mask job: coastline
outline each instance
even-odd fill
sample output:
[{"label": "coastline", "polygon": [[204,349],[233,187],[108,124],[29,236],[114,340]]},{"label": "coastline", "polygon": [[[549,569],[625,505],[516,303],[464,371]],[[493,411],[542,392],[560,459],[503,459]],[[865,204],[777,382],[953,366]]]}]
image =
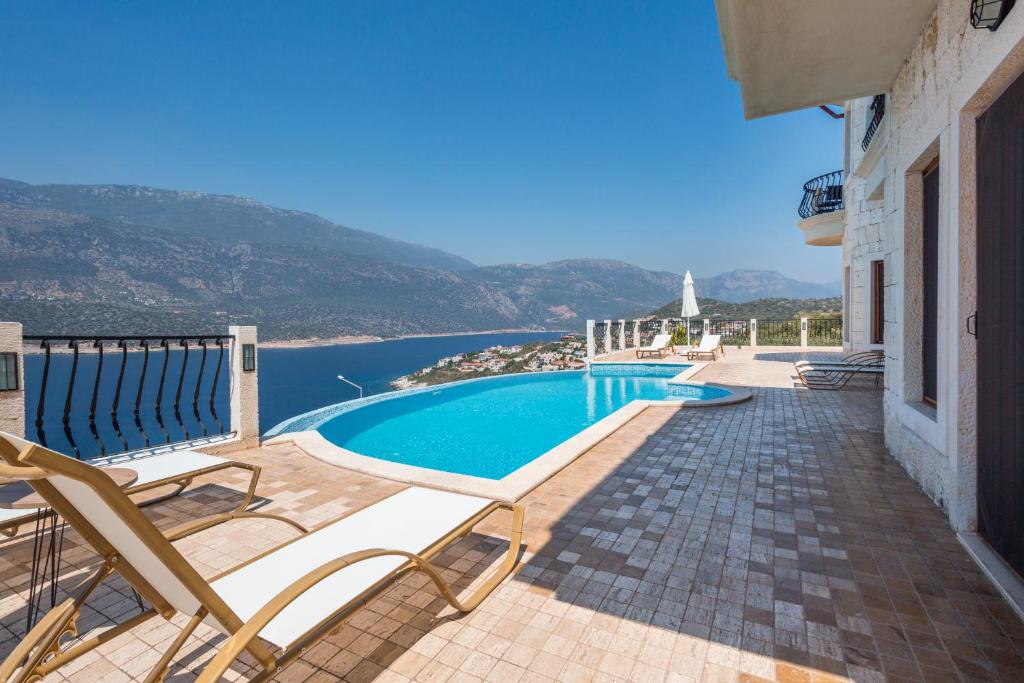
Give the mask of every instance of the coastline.
[{"label": "coastline", "polygon": [[407,339],[434,337],[448,337],[511,333],[536,333],[553,332],[568,333],[568,330],[539,329],[523,328],[508,328],[506,329],[482,330],[459,332],[437,333],[424,333],[400,335],[392,337],[385,337],[373,335],[343,335],[327,338],[316,338],[285,340],[259,341],[258,346],[262,349],[284,349],[317,347],[395,341]]}]

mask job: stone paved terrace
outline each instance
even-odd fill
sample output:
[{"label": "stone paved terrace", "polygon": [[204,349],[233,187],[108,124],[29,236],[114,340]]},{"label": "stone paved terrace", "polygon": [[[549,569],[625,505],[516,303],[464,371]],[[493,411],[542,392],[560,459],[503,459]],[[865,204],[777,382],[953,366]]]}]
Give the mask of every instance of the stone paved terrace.
[{"label": "stone paved terrace", "polygon": [[[477,611],[459,618],[420,576],[410,575],[275,677],[281,681],[741,681],[1024,680],[1024,626],[959,545],[940,512],[887,454],[881,439],[880,393],[867,386],[837,393],[794,388],[790,362],[801,355],[787,349],[729,350],[727,358],[711,365],[696,378],[757,386],[753,400],[739,406],[702,409],[650,408],[526,497],[525,562]],[[284,445],[245,452],[241,457],[265,466],[260,492],[266,510],[287,513],[309,525],[361,507],[399,489],[401,485],[335,469]],[[140,681],[183,622],[180,616],[173,625],[154,619],[63,670],[75,681]],[[212,574],[292,536],[287,526],[241,520],[206,531],[176,544],[203,574]],[[7,653],[23,630],[30,534],[0,543],[0,652]],[[507,520],[497,516],[438,558],[448,576],[464,589],[500,557]],[[220,474],[177,499],[146,508],[160,527],[234,505],[242,479]],[[170,681],[188,681],[212,657],[221,637],[207,628],[193,636],[171,670]],[[138,608],[118,581],[92,598],[82,628],[131,615]],[[96,560],[69,532],[62,587]],[[242,679],[253,672],[239,663],[231,674]]]}]

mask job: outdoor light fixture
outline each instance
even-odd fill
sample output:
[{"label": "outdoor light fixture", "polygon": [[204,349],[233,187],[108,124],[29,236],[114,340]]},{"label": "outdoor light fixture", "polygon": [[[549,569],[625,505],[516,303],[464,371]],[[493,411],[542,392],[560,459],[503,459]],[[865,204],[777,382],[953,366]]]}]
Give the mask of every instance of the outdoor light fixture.
[{"label": "outdoor light fixture", "polygon": [[6,353],[0,353],[0,391],[17,391],[19,387],[18,357],[17,353]]},{"label": "outdoor light fixture", "polygon": [[255,371],[256,367],[256,349],[255,344],[242,344],[242,371],[249,372]]},{"label": "outdoor light fixture", "polygon": [[976,29],[986,28],[991,31],[996,31],[1006,16],[1014,6],[1016,0],[972,0],[970,14],[971,25]]}]

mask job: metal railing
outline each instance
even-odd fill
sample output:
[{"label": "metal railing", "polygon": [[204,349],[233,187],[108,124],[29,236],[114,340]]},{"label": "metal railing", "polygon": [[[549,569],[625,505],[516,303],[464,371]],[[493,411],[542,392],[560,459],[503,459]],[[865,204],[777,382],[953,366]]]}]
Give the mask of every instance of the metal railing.
[{"label": "metal railing", "polygon": [[750,328],[750,320],[722,320],[710,319],[708,324],[709,334],[721,334],[721,340],[724,345],[736,345],[749,346],[751,341]]},{"label": "metal railing", "polygon": [[808,346],[842,346],[842,341],[843,323],[842,318],[808,318]]},{"label": "metal railing", "polygon": [[621,333],[622,327],[622,322],[618,321],[612,321],[610,325],[610,351],[619,351],[623,350]]},{"label": "metal railing", "polygon": [[844,209],[843,196],[843,170],[837,170],[812,179],[803,185],[804,195],[798,210],[800,217],[805,219],[817,215],[838,211]]},{"label": "metal railing", "polygon": [[662,320],[658,319],[652,319],[650,320],[643,320],[639,322],[639,346],[647,346],[651,344],[657,334],[661,333],[662,327]]},{"label": "metal railing", "polygon": [[603,322],[595,322],[593,330],[593,339],[595,355],[602,355],[610,352],[606,345],[606,331],[607,327],[606,323],[602,321]]},{"label": "metal railing", "polygon": [[229,432],[230,362],[225,362],[231,351],[234,337],[224,334],[207,335],[144,336],[111,336],[25,335],[25,342],[34,342],[41,353],[26,353],[26,377],[40,378],[26,382],[26,405],[39,443],[82,459],[224,434]]},{"label": "metal railing", "polygon": [[873,96],[874,97],[867,110],[871,115],[863,138],[861,144],[862,150],[866,151],[878,128],[885,115],[886,101],[885,94]]},{"label": "metal railing", "polygon": [[757,342],[759,346],[801,346],[801,319],[762,320],[757,319]]}]

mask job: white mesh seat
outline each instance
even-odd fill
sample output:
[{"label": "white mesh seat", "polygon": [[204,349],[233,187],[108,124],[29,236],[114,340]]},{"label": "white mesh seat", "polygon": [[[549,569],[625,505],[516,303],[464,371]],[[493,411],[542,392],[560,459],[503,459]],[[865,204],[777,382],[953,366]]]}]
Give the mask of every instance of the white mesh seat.
[{"label": "white mesh seat", "polygon": [[142,453],[125,454],[90,461],[91,464],[100,468],[115,467],[135,470],[138,474],[138,478],[131,488],[133,488],[176,477],[187,477],[211,468],[216,468],[231,462],[225,459],[191,450],[178,450],[158,454]]},{"label": "white mesh seat", "polygon": [[[384,548],[422,554],[433,544],[491,504],[490,500],[448,492],[414,487],[405,490],[316,531],[212,583],[212,587],[232,610],[245,622],[266,603],[269,596],[275,595],[313,568],[346,554],[370,548]],[[367,560],[341,570],[309,590],[271,621],[258,633],[261,637],[283,648],[332,614],[339,605],[348,603],[386,577],[407,561],[404,557],[391,555]]]}]

